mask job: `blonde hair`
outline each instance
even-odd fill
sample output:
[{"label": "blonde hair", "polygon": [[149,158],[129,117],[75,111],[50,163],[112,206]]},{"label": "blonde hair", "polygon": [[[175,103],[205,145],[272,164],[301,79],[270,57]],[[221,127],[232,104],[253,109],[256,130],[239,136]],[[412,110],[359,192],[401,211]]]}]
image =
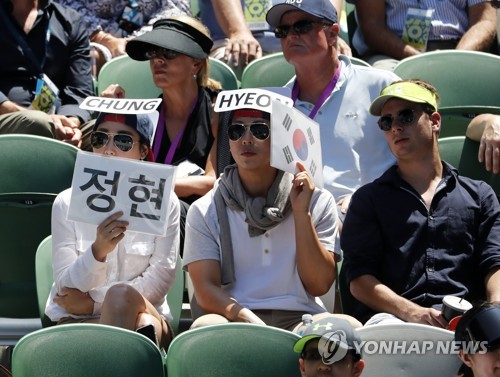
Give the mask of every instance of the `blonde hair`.
[{"label": "blonde hair", "polygon": [[[214,80],[209,77],[209,57],[201,60],[202,64],[200,69],[197,74],[197,82],[199,86],[203,87],[207,87],[211,89],[222,89],[221,82]],[[182,22],[196,29],[205,35],[211,38],[209,29],[199,20],[195,18],[185,15],[176,15],[168,18]]]}]

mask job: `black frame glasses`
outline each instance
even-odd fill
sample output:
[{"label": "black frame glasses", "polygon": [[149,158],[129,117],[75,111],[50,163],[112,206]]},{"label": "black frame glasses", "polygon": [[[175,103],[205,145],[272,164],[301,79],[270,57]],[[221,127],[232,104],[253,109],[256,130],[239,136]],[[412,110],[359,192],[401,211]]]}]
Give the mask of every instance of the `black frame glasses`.
[{"label": "black frame glasses", "polygon": [[263,141],[267,139],[270,135],[270,131],[269,127],[266,123],[262,122],[256,122],[249,125],[246,125],[242,123],[233,123],[229,126],[227,131],[229,139],[233,141],[237,141],[241,139],[245,133],[248,127],[253,136],[257,139]]},{"label": "black frame glasses", "polygon": [[147,59],[152,59],[157,58],[165,60],[172,60],[176,58],[180,55],[182,55],[180,53],[169,49],[163,48],[154,48],[148,51],[147,51],[145,55]]},{"label": "black frame glasses", "polygon": [[390,131],[396,118],[396,122],[402,126],[406,126],[410,125],[415,121],[416,117],[415,115],[416,111],[415,109],[408,108],[401,110],[397,113],[396,117],[389,115],[381,116],[377,122],[380,129],[385,132]]},{"label": "black frame glasses", "polygon": [[293,34],[298,35],[306,34],[310,32],[313,28],[315,24],[320,24],[324,27],[331,25],[322,21],[306,20],[300,20],[291,25],[278,25],[274,30],[275,37],[281,39],[287,37],[291,30],[293,30]]},{"label": "black frame glasses", "polygon": [[115,147],[124,152],[130,151],[137,142],[134,142],[132,135],[124,134],[108,133],[101,131],[93,131],[91,134],[91,146],[96,149],[104,148],[109,142],[112,137]]}]

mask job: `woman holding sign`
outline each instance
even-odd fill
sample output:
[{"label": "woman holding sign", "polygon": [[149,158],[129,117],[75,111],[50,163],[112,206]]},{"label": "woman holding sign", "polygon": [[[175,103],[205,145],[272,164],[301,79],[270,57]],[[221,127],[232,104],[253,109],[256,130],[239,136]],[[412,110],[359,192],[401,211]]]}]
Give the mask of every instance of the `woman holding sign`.
[{"label": "woman holding sign", "polygon": [[[160,20],[153,25],[153,30],[127,42],[126,51],[133,60],[149,60],[154,82],[162,91],[162,103],[152,148],[156,162],[179,166],[175,183],[175,192],[181,200],[181,221],[183,222],[190,203],[206,193],[212,188],[216,178],[216,148],[218,116],[213,112],[212,103],[220,88],[220,84],[208,78],[209,53],[213,43],[205,26],[198,21],[188,16],[178,16]],[[122,98],[126,95],[121,87],[115,85],[110,87],[101,95]]]},{"label": "woman holding sign", "polygon": [[[138,331],[157,341],[158,345],[166,349],[173,335],[165,319],[172,319],[165,297],[175,278],[179,239],[179,201],[174,193],[170,194],[165,237],[126,230],[129,223],[120,218],[125,214],[120,210],[108,217],[99,226],[67,220],[73,187],[59,194],[54,202],[52,214],[53,269],[54,285],[46,307],[46,315],[58,324],[88,322],[111,325]],[[93,152],[108,157],[118,157],[139,160],[152,160],[150,142],[153,132],[153,124],[147,115],[101,113],[97,118],[91,137]],[[102,176],[96,184],[111,185],[112,180]]]}]

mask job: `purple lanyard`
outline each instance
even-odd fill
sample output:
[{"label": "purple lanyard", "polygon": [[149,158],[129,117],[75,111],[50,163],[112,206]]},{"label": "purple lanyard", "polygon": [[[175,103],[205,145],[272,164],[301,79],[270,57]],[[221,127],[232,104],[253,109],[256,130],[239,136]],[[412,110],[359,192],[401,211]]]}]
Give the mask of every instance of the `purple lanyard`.
[{"label": "purple lanyard", "polygon": [[[314,119],[318,111],[327,99],[331,94],[335,88],[339,78],[341,69],[341,65],[339,65],[333,77],[325,89],[312,110],[309,115],[309,119]],[[292,90],[292,99],[294,103],[298,97],[300,89],[296,80]]]},{"label": "purple lanyard", "polygon": [[[172,142],[165,158],[164,164],[170,165],[173,159],[176,150],[183,136],[185,129],[186,129],[194,109],[195,109],[199,97],[199,93],[193,104],[187,121],[185,125]],[[165,132],[165,121],[164,106],[162,106],[160,110],[157,129],[159,127],[161,128],[161,132],[157,131],[155,135],[154,146],[154,150],[155,162],[159,155],[161,144],[161,140],[163,139]]]}]

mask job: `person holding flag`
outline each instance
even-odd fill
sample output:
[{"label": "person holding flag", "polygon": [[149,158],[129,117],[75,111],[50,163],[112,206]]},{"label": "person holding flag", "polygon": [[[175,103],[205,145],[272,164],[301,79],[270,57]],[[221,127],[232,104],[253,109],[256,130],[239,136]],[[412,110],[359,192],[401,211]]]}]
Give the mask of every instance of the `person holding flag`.
[{"label": "person holding flag", "polygon": [[[271,143],[270,136],[272,130],[269,113],[256,106],[248,108],[246,103],[234,111],[231,122],[227,130],[231,153],[235,163],[228,166],[211,191],[191,205],[186,221],[186,240],[184,252],[184,268],[188,271],[194,287],[194,298],[191,302],[195,322],[192,327],[235,321],[269,325],[291,330],[297,327],[304,313],[313,314],[315,319],[329,315],[318,297],[326,293],[336,278],[336,264],[340,257],[339,251],[334,249],[338,226],[337,213],[333,196],[328,192],[317,188],[302,164],[297,163],[298,172],[294,175],[277,169],[270,164]],[[206,315],[195,312],[198,305]]]}]

